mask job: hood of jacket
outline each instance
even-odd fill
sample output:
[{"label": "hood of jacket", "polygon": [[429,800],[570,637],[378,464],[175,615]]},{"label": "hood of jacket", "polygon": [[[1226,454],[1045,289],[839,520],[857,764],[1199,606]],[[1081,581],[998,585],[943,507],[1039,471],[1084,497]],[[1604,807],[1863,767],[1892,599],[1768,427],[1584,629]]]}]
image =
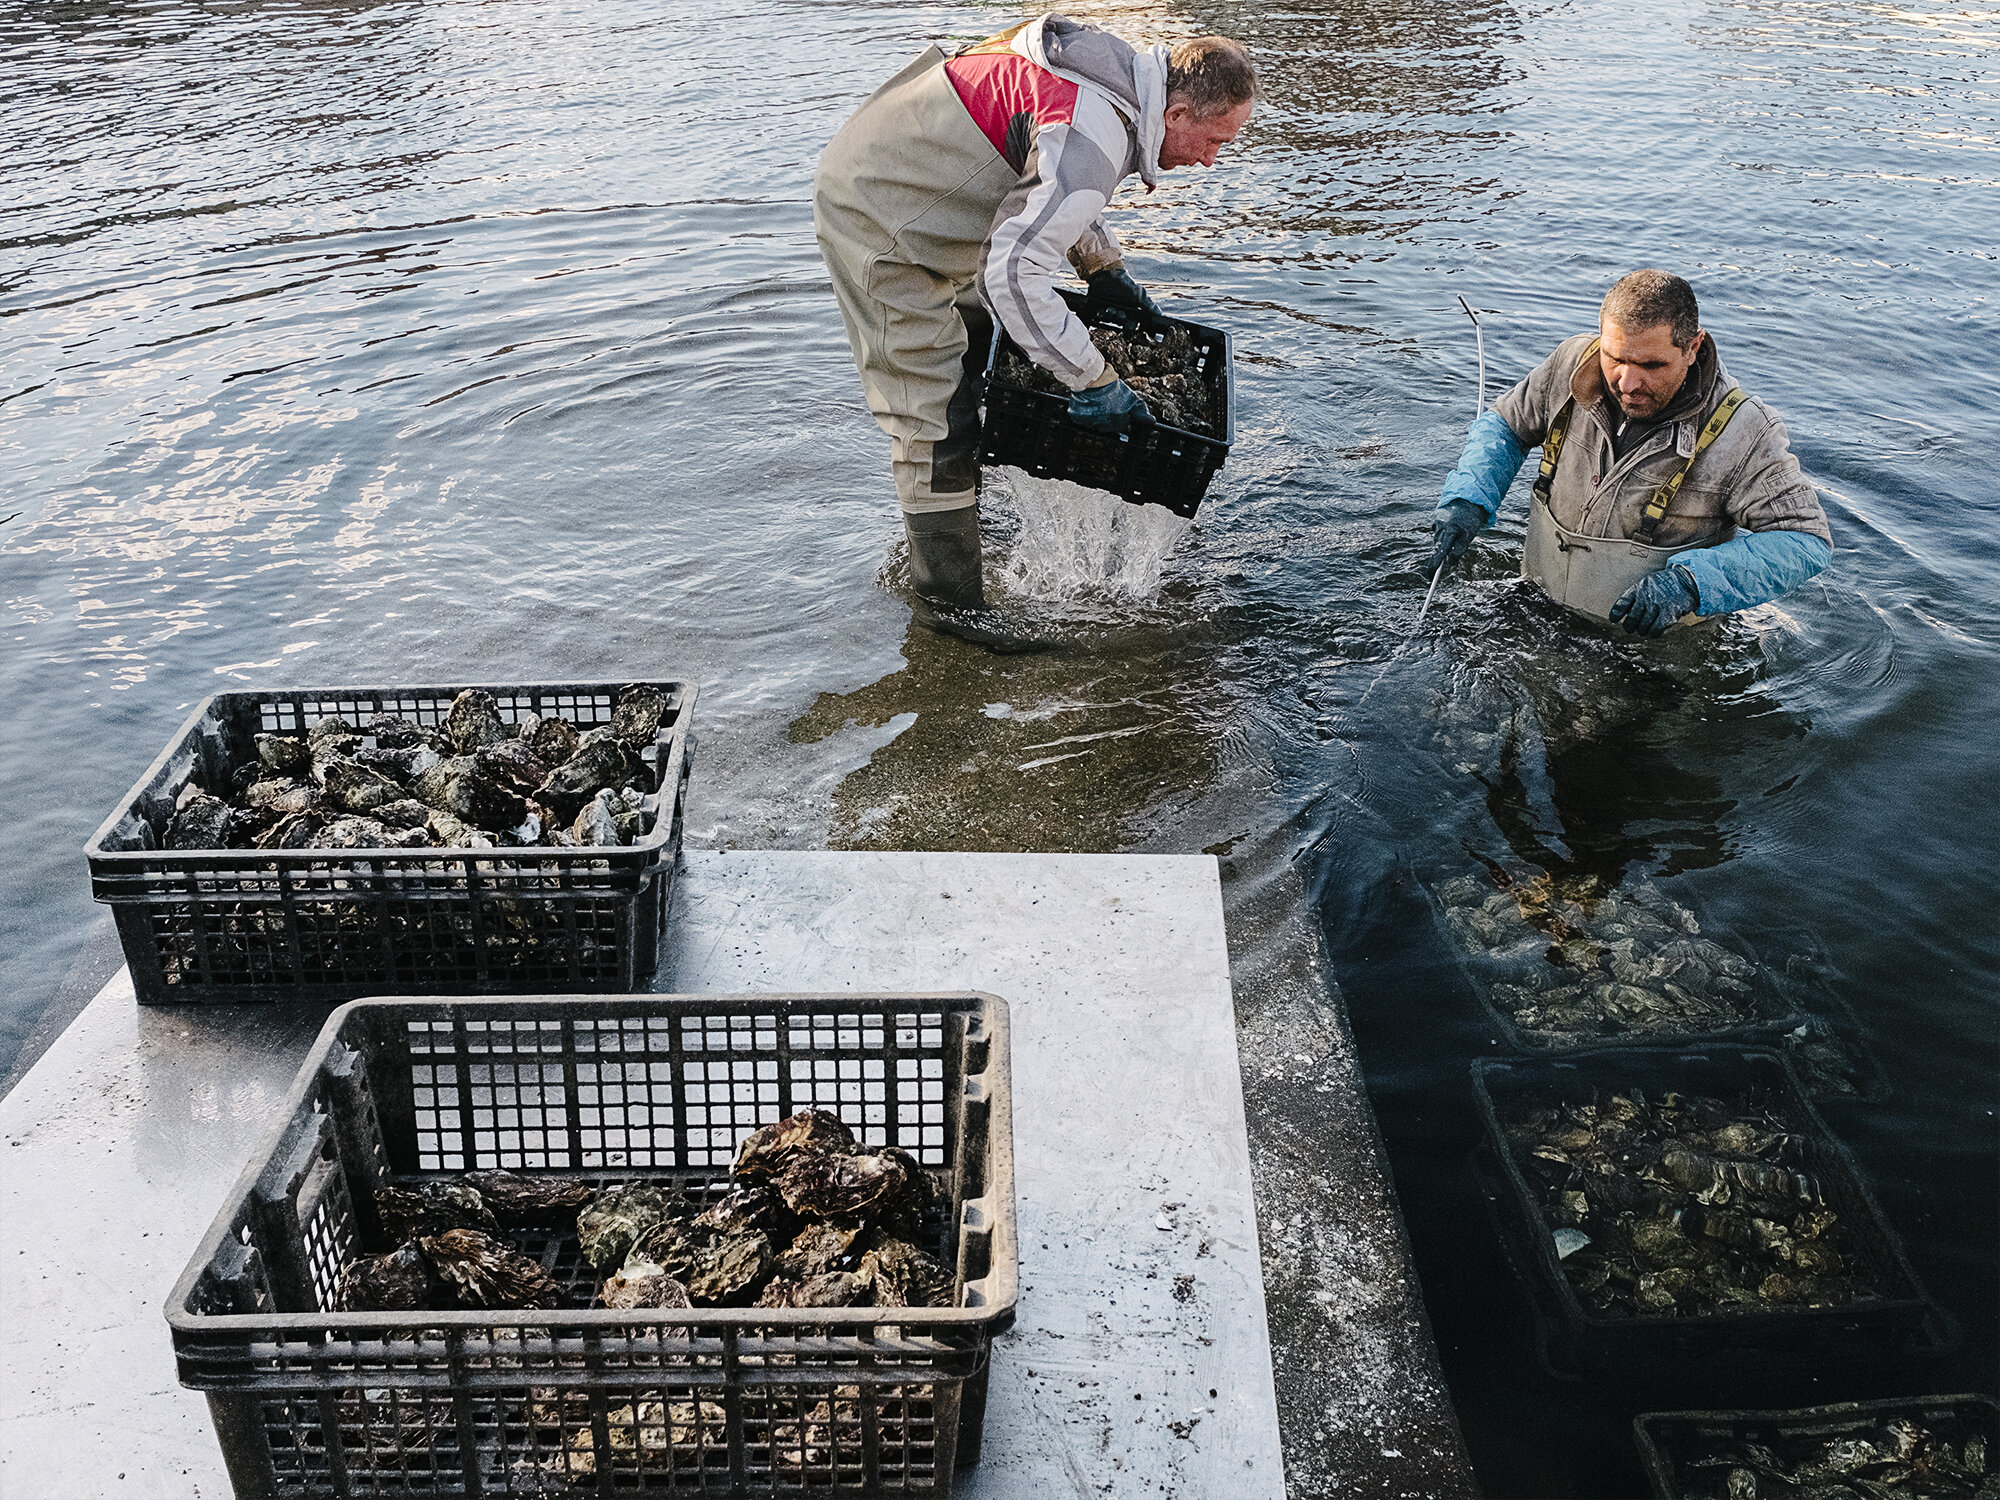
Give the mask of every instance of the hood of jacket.
[{"label": "hood of jacket", "polygon": [[1168,49],[1161,43],[1139,49],[1100,28],[1051,12],[1021,27],[1012,41],[1013,50],[1058,76],[1099,93],[1132,125],[1138,140],[1138,172],[1148,192],[1155,187],[1164,135]]}]

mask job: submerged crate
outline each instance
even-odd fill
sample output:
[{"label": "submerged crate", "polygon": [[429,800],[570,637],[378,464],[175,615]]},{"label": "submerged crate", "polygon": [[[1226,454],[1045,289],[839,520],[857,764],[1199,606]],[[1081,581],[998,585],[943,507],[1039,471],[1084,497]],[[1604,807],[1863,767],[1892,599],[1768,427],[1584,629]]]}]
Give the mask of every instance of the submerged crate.
[{"label": "submerged crate", "polygon": [[[991,995],[637,996],[352,1003],[333,1014],[293,1088],[282,1123],[237,1183],[167,1304],[182,1383],[205,1392],[238,1496],[700,1494],[949,1496],[955,1467],[977,1462],[992,1336],[1011,1322],[1018,1286],[1007,1005]],[[753,1128],[814,1105],[837,1112],[865,1143],[897,1145],[918,1157],[941,1188],[922,1245],[955,1273],[953,1306],[934,1308],[612,1310],[586,1306],[595,1288],[569,1230],[505,1231],[567,1288],[575,1309],[350,1314],[329,1310],[341,1266],[359,1249],[374,1250],[374,1187],[492,1167],[580,1176],[602,1186],[646,1180],[699,1196],[723,1189],[739,1140]]]},{"label": "submerged crate", "polygon": [[[1851,1154],[1815,1111],[1790,1065],[1775,1053],[1718,1047],[1692,1050],[1627,1049],[1558,1060],[1482,1060],[1472,1066],[1473,1091],[1487,1139],[1484,1155],[1499,1182],[1489,1196],[1508,1256],[1532,1293],[1541,1363],[1557,1378],[1630,1379],[1779,1361],[1836,1361],[1934,1353],[1949,1339],[1951,1326],[1923,1289]],[[1827,1205],[1839,1215],[1847,1247],[1879,1294],[1838,1306],[1814,1307],[1775,1304],[1694,1314],[1608,1314],[1588,1308],[1567,1276],[1540,1193],[1528,1178],[1506,1132],[1506,1120],[1523,1109],[1589,1102],[1608,1093],[1637,1089],[1653,1097],[1671,1092],[1757,1098],[1799,1137],[1804,1155],[1797,1168],[1816,1178]]]},{"label": "submerged crate", "polygon": [[225,786],[232,769],[254,758],[256,733],[303,733],[322,720],[341,719],[359,728],[380,713],[435,727],[467,686],[492,692],[509,724],[533,714],[559,715],[584,728],[611,721],[620,686],[609,683],[312,689],[223,693],[203,701],[86,847],[95,898],[111,906],[138,998],[145,1003],[347,999],[388,989],[412,992],[630,990],[653,972],[670,901],[691,766],[693,685],[657,681],[669,702],[656,741],[642,751],[657,799],[650,832],[630,845],[472,849],[165,850],[159,846],[177,796],[190,779]]},{"label": "submerged crate", "polygon": [[[1728,1455],[1745,1442],[1759,1446],[1787,1467],[1826,1455],[1829,1444],[1864,1441],[1893,1454],[1896,1446],[1885,1425],[1900,1418],[1915,1423],[1951,1450],[1951,1462],[1969,1475],[1960,1492],[1969,1495],[2000,1472],[2000,1403],[1983,1394],[1905,1397],[1786,1410],[1689,1411],[1641,1413],[1634,1421],[1635,1440],[1656,1500],[1726,1500],[1731,1465],[1706,1464],[1702,1460]],[[1982,1452],[1976,1470],[1963,1463],[1969,1440]],[[1870,1481],[1880,1477],[1881,1466],[1854,1465],[1854,1471]],[[1842,1482],[1836,1474],[1817,1481],[1830,1487]],[[1758,1473],[1764,1494],[1769,1492],[1769,1478]]]},{"label": "submerged crate", "polygon": [[[987,367],[982,461],[1017,467],[1030,473],[1111,492],[1130,502],[1159,504],[1184,517],[1192,517],[1234,442],[1234,396],[1231,337],[1219,329],[1174,318],[1163,322],[1189,333],[1197,349],[1194,372],[1203,383],[1220,418],[1220,436],[1210,436],[1156,422],[1138,424],[1124,434],[1095,432],[1079,426],[1068,417],[1067,396],[1008,384],[999,373],[1003,352],[1026,358],[997,322]],[[1085,320],[1095,326],[1116,326],[1138,337],[1161,338],[1129,329],[1129,316],[1113,308]],[[1081,293],[1059,289],[1073,311],[1083,318],[1085,301]]]}]

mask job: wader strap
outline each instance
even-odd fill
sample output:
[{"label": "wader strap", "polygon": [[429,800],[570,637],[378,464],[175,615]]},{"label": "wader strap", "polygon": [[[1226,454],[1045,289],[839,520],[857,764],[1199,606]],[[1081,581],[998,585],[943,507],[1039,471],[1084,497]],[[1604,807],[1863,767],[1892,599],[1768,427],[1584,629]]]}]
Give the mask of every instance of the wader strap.
[{"label": "wader strap", "polygon": [[1698,458],[1719,437],[1742,404],[1748,399],[1748,392],[1740,385],[1730,390],[1702,429],[1692,452],[1671,477],[1656,490],[1647,504],[1633,539],[1649,546],[1675,499],[1684,480]]},{"label": "wader strap", "polygon": [[[1553,481],[1575,404],[1574,396],[1565,400],[1549,427],[1543,440],[1539,470],[1532,488],[1533,496],[1545,505],[1550,505]],[[1594,356],[1600,347],[1601,339],[1593,339],[1583,352],[1575,368],[1580,369],[1584,361]]]}]

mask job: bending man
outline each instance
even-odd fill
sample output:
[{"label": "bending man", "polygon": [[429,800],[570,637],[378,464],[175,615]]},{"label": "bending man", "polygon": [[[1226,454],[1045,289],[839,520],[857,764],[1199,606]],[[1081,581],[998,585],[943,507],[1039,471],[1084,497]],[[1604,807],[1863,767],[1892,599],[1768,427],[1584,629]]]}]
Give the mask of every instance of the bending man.
[{"label": "bending man", "polygon": [[1476,532],[1491,524],[1530,447],[1542,448],[1521,569],[1558,602],[1584,615],[1652,637],[1687,619],[1736,611],[1774,599],[1820,573],[1831,559],[1830,532],[1814,486],[1803,476],[1778,415],[1730,379],[1700,322],[1695,295],[1686,280],[1650,268],[1623,277],[1601,303],[1598,333],[1572,336],[1472,425],[1457,468],[1446,479],[1436,515],[1432,568],[1463,555]]},{"label": "bending man", "polygon": [[842,127],[821,158],[815,180],[815,225],[871,411],[891,439],[892,470],[909,540],[913,581],[919,594],[949,612],[919,609],[919,622],[995,646],[1007,641],[985,624],[976,492],[979,388],[991,333],[990,308],[1024,351],[1071,390],[1071,418],[1090,426],[1121,432],[1144,405],[1108,366],[1055,289],[1066,260],[1084,275],[1091,299],[1152,313],[1152,302],[1124,270],[1119,243],[1100,217],[1119,182],[1136,171],[1150,191],[1161,169],[1212,162],[1250,115],[1257,84],[1241,46],[1218,36],[1140,50],[1093,26],[1047,14],[949,58],[934,46],[881,87]]}]

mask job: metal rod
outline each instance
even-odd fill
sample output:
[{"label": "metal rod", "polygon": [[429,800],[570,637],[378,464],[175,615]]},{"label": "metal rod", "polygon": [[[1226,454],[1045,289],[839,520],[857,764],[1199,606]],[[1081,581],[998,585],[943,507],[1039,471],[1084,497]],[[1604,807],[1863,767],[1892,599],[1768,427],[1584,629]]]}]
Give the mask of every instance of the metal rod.
[{"label": "metal rod", "polygon": [[[1483,334],[1478,315],[1461,294],[1457,299],[1461,307],[1472,321],[1474,327],[1478,360],[1478,378],[1475,409],[1475,421],[1483,412],[1485,365],[1483,347]],[[1418,618],[1419,625],[1423,622],[1449,559],[1440,561],[1434,573]]]}]

